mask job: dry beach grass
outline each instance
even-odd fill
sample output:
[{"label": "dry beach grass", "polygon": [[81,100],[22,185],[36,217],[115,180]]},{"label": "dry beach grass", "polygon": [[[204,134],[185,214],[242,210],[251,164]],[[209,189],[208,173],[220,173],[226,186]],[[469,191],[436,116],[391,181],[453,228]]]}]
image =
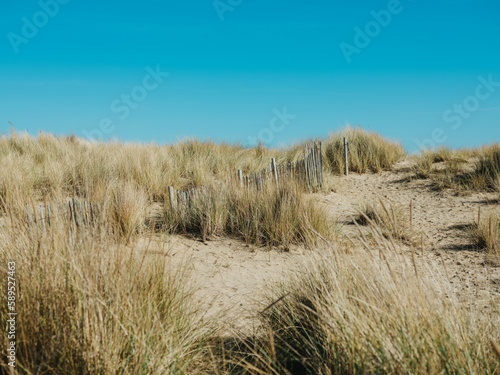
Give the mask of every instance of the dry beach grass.
[{"label": "dry beach grass", "polygon": [[[307,194],[291,182],[257,191],[243,189],[232,182],[237,169],[250,173],[264,168],[272,156],[280,163],[303,158],[303,143],[281,149],[254,148],[189,140],[170,145],[106,143],[42,134],[37,137],[13,133],[0,139],[0,271],[5,280],[8,260],[16,260],[18,289],[18,373],[91,374],[285,374],[390,373],[394,374],[497,373],[500,363],[491,342],[500,343],[499,317],[500,272],[497,266],[500,230],[498,216],[500,166],[497,145],[466,151],[438,150],[407,158],[401,145],[357,128],[347,128],[323,140],[325,178],[332,183],[321,191]],[[54,207],[71,196],[102,203],[95,226],[72,230],[56,208],[48,234],[27,225],[25,203],[36,206],[46,201]],[[193,202],[190,211],[173,211],[168,203],[168,185],[178,189],[205,186],[211,198]],[[343,136],[350,139],[351,176],[343,178]],[[480,205],[483,211],[479,224],[471,225]],[[6,304],[1,303],[0,320],[6,320]],[[410,220],[410,199],[414,212]],[[5,363],[0,371],[9,373]]]}]

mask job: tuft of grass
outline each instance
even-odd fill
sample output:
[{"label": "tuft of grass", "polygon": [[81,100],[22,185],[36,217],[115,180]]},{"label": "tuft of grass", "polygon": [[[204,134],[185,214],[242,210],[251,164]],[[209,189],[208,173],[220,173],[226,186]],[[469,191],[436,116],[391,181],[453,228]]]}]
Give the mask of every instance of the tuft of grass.
[{"label": "tuft of grass", "polygon": [[147,203],[146,193],[136,183],[128,181],[114,181],[109,188],[110,199],[106,207],[109,217],[109,222],[114,232],[123,237],[129,239],[132,235],[140,232],[144,225],[146,213]]},{"label": "tuft of grass", "polygon": [[500,178],[500,144],[496,144],[492,146],[485,148],[483,153],[481,155],[477,164],[475,174],[480,176],[484,179],[483,183],[485,187],[492,189],[497,188],[497,184]]},{"label": "tuft of grass", "polygon": [[311,247],[318,242],[314,230],[327,238],[331,238],[333,231],[333,227],[325,211],[316,206],[312,201],[305,201],[299,188],[292,181],[288,183],[282,183],[279,188],[272,186],[267,186],[261,191],[254,189],[243,189],[237,186],[223,184],[208,188],[193,197],[191,204],[180,210],[170,207],[166,210],[164,224],[170,232],[189,233],[199,236],[204,240],[210,237],[225,235],[237,236],[247,242],[261,246],[281,246],[287,249],[292,245],[303,245]]},{"label": "tuft of grass", "polygon": [[327,139],[325,147],[325,153],[328,167],[334,174],[343,174],[345,169],[344,152],[344,138],[347,138],[349,142],[349,167],[351,171],[359,173],[365,173],[369,171],[375,172],[379,172],[383,170],[390,170],[395,163],[403,159],[406,154],[401,144],[386,139],[376,133],[370,132],[358,127],[352,127],[348,126],[340,131],[330,134]]},{"label": "tuft of grass", "polygon": [[359,224],[372,226],[375,230],[379,230],[381,234],[387,238],[391,238],[411,244],[415,243],[415,234],[413,229],[411,226],[410,218],[405,208],[399,206],[387,205],[380,199],[379,202],[374,204],[368,202],[364,202],[358,207],[359,214],[356,220]]},{"label": "tuft of grass", "polygon": [[365,256],[339,257],[337,253],[329,255],[321,255],[321,260],[312,264],[303,272],[277,288],[270,308],[263,313],[263,323],[266,330],[240,353],[236,353],[234,362],[239,364],[242,373],[250,373],[351,374],[369,373],[380,374],[402,374],[481,373],[494,375],[498,368],[498,362],[489,341],[498,342],[500,335],[497,312],[492,310],[479,312],[461,305],[451,288],[449,281],[434,267],[419,268],[414,259],[402,254],[381,236],[377,240],[378,248],[366,247],[369,255],[375,250],[383,256]]},{"label": "tuft of grass", "polygon": [[[478,191],[494,191],[498,189],[498,180],[500,177],[500,144],[495,144],[471,150],[466,149],[453,151],[443,148],[436,150],[427,150],[417,157],[414,165],[412,169],[412,176],[416,178],[431,179],[437,189],[452,189],[463,192]],[[442,164],[436,167],[435,163]]]},{"label": "tuft of grass", "polygon": [[435,158],[433,153],[429,151],[425,151],[416,159],[415,163],[412,167],[412,173],[415,178],[422,179],[428,179],[430,176],[432,171]]},{"label": "tuft of grass", "polygon": [[[87,232],[74,232],[71,241],[63,219],[55,215],[52,220],[53,230],[43,235],[32,228],[31,233],[25,225],[23,213],[13,210],[13,227],[0,234],[0,276],[7,281],[7,262],[15,261],[16,269],[15,275],[17,290],[16,309],[18,322],[16,335],[17,349],[16,353],[17,367],[20,373],[83,374],[153,374],[202,372],[201,367],[207,352],[206,341],[213,328],[199,320],[195,307],[190,301],[192,293],[186,286],[183,271],[174,271],[164,256],[146,250],[139,252],[113,241],[114,237],[104,236],[98,239]],[[0,305],[0,319],[5,322],[8,318],[7,303]],[[0,372],[9,373],[7,364],[2,360]],[[6,288],[0,292],[2,300],[7,301]]]},{"label": "tuft of grass", "polygon": [[222,236],[225,232],[228,214],[228,199],[225,188],[219,186],[205,187],[197,192],[190,200],[184,201],[184,198],[174,204],[174,207],[168,206],[165,210],[163,219],[160,223],[163,229],[170,233],[175,233],[192,234],[200,237],[204,241],[211,237]]},{"label": "tuft of grass", "polygon": [[432,161],[433,163],[437,163],[449,161],[453,159],[454,155],[453,150],[447,147],[443,146],[442,146],[435,150],[431,152],[430,152],[432,156]]},{"label": "tuft of grass", "polygon": [[474,244],[478,249],[487,251],[491,255],[495,257],[500,256],[500,214],[491,214],[488,220],[482,221],[479,223],[476,222],[470,226],[469,234]]}]

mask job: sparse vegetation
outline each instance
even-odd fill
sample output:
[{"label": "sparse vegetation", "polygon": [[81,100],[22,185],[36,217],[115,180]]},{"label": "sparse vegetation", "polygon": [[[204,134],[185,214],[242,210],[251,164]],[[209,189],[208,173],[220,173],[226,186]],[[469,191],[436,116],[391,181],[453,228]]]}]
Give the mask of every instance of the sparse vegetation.
[{"label": "sparse vegetation", "polygon": [[500,205],[500,176],[499,176],[496,181],[495,185],[495,189],[498,194],[498,196],[497,200]]},{"label": "sparse vegetation", "polygon": [[498,187],[498,182],[500,178],[500,144],[496,144],[492,146],[485,148],[483,153],[480,156],[479,161],[477,164],[475,173],[479,180],[478,183],[482,186],[487,188],[494,189]]},{"label": "sparse vegetation", "polygon": [[448,281],[437,269],[421,268],[409,257],[402,255],[382,238],[377,238],[380,248],[367,248],[368,253],[378,249],[383,256],[341,257],[335,254],[323,256],[322,260],[311,265],[307,272],[297,276],[276,291],[275,296],[285,296],[265,313],[263,320],[268,331],[241,353],[235,352],[235,363],[245,363],[240,372],[251,369],[250,373],[267,374],[271,373],[312,374],[357,374],[361,373],[392,374],[410,373],[416,374],[467,373],[496,374],[498,363],[489,340],[499,341],[499,331],[488,328],[499,322],[495,311],[482,312],[461,308],[459,302],[454,298]]},{"label": "sparse vegetation", "polygon": [[433,153],[428,151],[424,151],[416,160],[412,168],[412,172],[416,178],[421,179],[426,179],[430,177],[432,170],[435,158]]},{"label": "sparse vegetation", "polygon": [[498,180],[500,176],[500,144],[493,144],[493,145],[471,150],[466,149],[453,151],[445,148],[441,148],[436,151],[429,150],[424,152],[416,158],[412,173],[413,177],[426,179],[430,178],[437,189],[446,189],[450,188],[459,191],[491,191],[498,190]]},{"label": "sparse vegetation", "polygon": [[479,223],[476,222],[471,226],[469,231],[471,239],[476,247],[481,250],[485,250],[493,256],[498,258],[500,255],[500,214],[491,214],[487,220],[483,220]]},{"label": "sparse vegetation", "polygon": [[374,229],[387,238],[391,238],[411,244],[415,242],[415,234],[411,224],[409,214],[405,208],[386,204],[381,200],[373,204],[364,201],[358,208],[359,212],[358,218],[355,220],[362,225],[371,225]]},{"label": "sparse vegetation", "polygon": [[433,163],[437,163],[449,161],[453,159],[454,157],[454,152],[450,148],[443,146],[436,149],[438,150],[432,151],[426,151],[426,153],[430,154]]}]

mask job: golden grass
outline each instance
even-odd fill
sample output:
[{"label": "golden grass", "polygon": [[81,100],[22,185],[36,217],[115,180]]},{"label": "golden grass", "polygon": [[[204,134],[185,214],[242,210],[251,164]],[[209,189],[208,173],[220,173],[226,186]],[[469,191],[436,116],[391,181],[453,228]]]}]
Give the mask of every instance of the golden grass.
[{"label": "golden grass", "polygon": [[234,373],[271,374],[422,374],[465,373],[495,374],[500,366],[490,341],[499,342],[500,336],[498,313],[494,308],[481,311],[463,307],[455,296],[443,270],[436,267],[421,266],[382,237],[378,237],[379,248],[367,245],[368,256],[352,256],[340,255],[334,250],[329,254],[321,254],[321,261],[311,264],[305,272],[295,276],[274,291],[275,304],[264,313],[263,322],[267,331],[250,343],[240,346],[233,354]]},{"label": "golden grass", "polygon": [[[219,337],[213,326],[202,321],[183,270],[171,267],[161,252],[134,249],[135,236],[147,236],[161,228],[169,232],[191,233],[205,239],[229,234],[254,244],[288,247],[296,243],[312,247],[318,242],[316,231],[331,240],[333,223],[292,185],[269,186],[263,193],[234,187],[231,182],[237,168],[247,173],[263,168],[275,156],[278,162],[296,160],[303,156],[302,144],[280,151],[190,140],[169,146],[89,142],[76,138],[40,134],[37,138],[13,133],[10,137],[0,137],[0,265],[0,276],[6,280],[8,260],[16,260],[19,290],[17,356],[20,373],[85,374],[208,374],[278,374],[389,373],[393,374],[494,373],[500,368],[489,340],[500,342],[498,311],[479,311],[461,306],[440,270],[419,265],[395,246],[394,238],[405,239],[409,234],[405,213],[383,204],[366,213],[374,241],[366,245],[366,256],[349,255],[334,251],[315,254],[322,259],[309,265],[277,289],[271,307],[262,314],[263,332],[239,342],[228,340],[216,347]],[[348,128],[324,141],[325,168],[332,174],[343,173],[343,135],[351,140],[352,171],[361,173],[388,169],[405,155],[402,146],[358,129]],[[70,236],[62,216],[53,215],[53,230],[45,236],[26,227],[24,203],[46,199],[56,207],[58,202],[74,196],[102,204],[97,226]],[[177,189],[206,185],[209,199],[195,199],[190,209],[180,213],[168,207],[168,189],[171,184]],[[485,184],[499,184],[494,148],[479,159],[477,168]],[[457,158],[443,150],[433,161],[449,162]],[[152,219],[150,212],[155,203],[163,216]],[[0,320],[6,321],[6,304],[0,305]]]},{"label": "golden grass", "polygon": [[[87,141],[76,137],[59,137],[41,132],[36,138],[24,133],[12,132],[10,136],[0,136],[0,159],[2,166],[0,173],[0,196],[6,202],[20,200],[26,201],[59,196],[80,197],[95,201],[105,201],[111,184],[134,184],[142,189],[148,201],[164,202],[168,195],[168,186],[173,186],[177,189],[184,189],[231,180],[240,168],[244,174],[258,171],[269,165],[271,157],[275,157],[277,163],[296,161],[304,157],[304,144],[281,149],[268,149],[260,145],[254,148],[245,148],[239,145],[219,144],[190,139],[172,145],[142,144],[111,142],[107,143]],[[323,143],[323,151],[325,172],[343,173],[343,137],[347,136],[351,143],[351,170],[355,172],[378,171],[389,168],[404,155],[404,150],[398,143],[388,141],[374,133],[369,133],[359,128],[348,128],[332,134]]]},{"label": "golden grass", "polygon": [[269,164],[271,157],[276,157],[278,162],[284,161],[284,156],[277,151],[261,148],[247,149],[237,145],[219,144],[194,140],[186,140],[173,145],[140,144],[112,142],[108,143],[91,142],[75,137],[57,137],[49,134],[41,133],[35,138],[28,135],[13,133],[11,137],[4,136],[0,137],[0,159],[2,163],[0,194],[6,202],[19,198],[24,200],[36,194],[35,200],[45,196],[57,196],[61,194],[83,197],[96,201],[104,201],[109,185],[116,182],[127,181],[141,187],[150,201],[163,201],[168,195],[168,186],[174,186],[179,189],[208,184],[227,179],[241,169],[246,173],[259,170]]},{"label": "golden grass", "polygon": [[185,233],[191,233],[199,236],[204,240],[210,237],[226,235],[235,236],[249,243],[268,246],[280,246],[288,250],[291,245],[303,245],[311,247],[317,243],[318,238],[314,231],[319,233],[326,238],[331,239],[333,232],[333,224],[324,210],[318,207],[311,201],[305,201],[299,188],[293,181],[283,181],[278,189],[273,185],[266,185],[262,191],[258,191],[254,188],[244,189],[234,185],[227,185],[223,184],[207,188],[193,197],[190,208],[179,210],[168,206],[164,218],[164,224],[170,232]]},{"label": "golden grass", "polygon": [[[73,234],[71,242],[64,222],[55,216],[52,223],[54,230],[44,236],[32,228],[33,234],[28,230],[23,219],[14,212],[12,229],[3,229],[0,238],[0,276],[7,281],[7,261],[15,261],[17,290],[17,366],[19,373],[28,374],[48,373],[53,374],[142,374],[193,373],[200,368],[199,359],[206,354],[205,340],[212,329],[196,317],[196,311],[191,302],[191,294],[181,271],[172,269],[164,256],[123,246],[108,235],[98,239],[87,229],[85,233]],[[0,319],[5,322],[7,318],[7,303],[0,305]],[[7,366],[3,361],[1,372],[8,373]],[[2,300],[6,301],[6,289],[2,288]]]},{"label": "golden grass", "polygon": [[412,172],[415,177],[419,179],[426,179],[430,177],[432,171],[435,158],[433,153],[428,151],[424,151],[417,159],[416,157],[415,163],[412,167]]},{"label": "golden grass", "polygon": [[124,181],[120,181],[112,184],[109,190],[110,202],[106,208],[109,210],[109,220],[113,225],[113,230],[123,237],[130,238],[133,234],[140,233],[144,226],[146,217],[147,199],[146,195],[142,188],[134,182]]},{"label": "golden grass", "polygon": [[[238,169],[242,169],[244,174],[260,170],[274,157],[278,163],[299,160],[304,156],[304,144],[278,150],[265,148],[261,145],[248,149],[241,146],[189,140],[172,145],[91,142],[75,137],[58,137],[42,132],[35,138],[23,133],[12,132],[10,136],[0,137],[0,197],[0,210],[4,204],[23,204],[47,199],[53,201],[76,197],[101,204],[106,201],[106,220],[111,223],[110,230],[128,239],[144,231],[150,208],[155,202],[168,207],[168,186],[174,186],[177,190],[202,186],[231,185]],[[278,245],[288,246],[295,243],[303,243],[310,246],[313,242],[309,226],[328,237],[330,230],[322,213],[311,205],[302,202],[301,194],[295,188],[283,189],[280,193],[267,188],[264,198],[252,193],[246,196],[235,187],[226,187],[223,198],[220,192],[216,193],[208,206],[199,205],[187,215],[165,215],[162,220],[172,220],[164,226],[182,232],[192,232],[204,238],[226,234],[235,235],[255,244]],[[343,150],[336,150],[343,136],[350,137],[352,169],[359,172],[387,168],[404,155],[402,147],[375,134],[366,132],[359,128],[346,128],[340,132],[330,135],[323,147],[326,180],[341,167]]]},{"label": "golden grass", "polygon": [[416,239],[416,234],[412,226],[409,213],[409,208],[389,204],[385,204],[381,199],[379,202],[371,203],[367,202],[363,202],[358,206],[359,214],[355,221],[361,225],[369,225],[385,237],[402,241],[408,244],[414,244]]},{"label": "golden grass", "polygon": [[498,181],[500,177],[500,144],[494,144],[489,146],[485,146],[475,149],[452,150],[445,148],[441,148],[437,150],[425,150],[422,154],[415,158],[415,162],[412,170],[412,177],[425,179],[430,178],[436,188],[441,189],[454,189],[458,191],[496,191],[500,192]]},{"label": "golden grass", "polygon": [[[89,234],[74,237],[71,245],[63,222],[55,218],[55,233],[44,236],[29,233],[22,218],[14,210],[13,231],[6,229],[0,237],[0,245],[5,251],[0,254],[0,263],[16,259],[18,285],[22,285],[22,296],[19,302],[18,363],[25,373],[71,374],[76,372],[90,374],[121,373],[125,374],[204,373],[222,374],[343,373],[435,374],[444,373],[494,373],[499,366],[489,341],[500,342],[497,312],[461,308],[441,270],[418,265],[382,236],[377,238],[378,246],[365,244],[367,253],[362,256],[323,252],[301,272],[276,289],[272,306],[263,313],[264,331],[258,336],[238,342],[234,340],[219,340],[216,331],[198,318],[182,273],[171,268],[163,256],[121,245],[108,236],[103,240]],[[0,319],[6,319],[6,307],[1,305]],[[6,278],[6,268],[2,266],[0,273]]]},{"label": "golden grass", "polygon": [[482,182],[487,188],[493,189],[498,188],[498,182],[500,178],[500,144],[496,144],[488,148],[485,148],[483,153],[480,156],[479,161],[476,168],[476,174],[484,179]]},{"label": "golden grass", "polygon": [[500,175],[499,178],[498,176],[494,185],[494,187],[497,193],[498,193],[498,197],[497,200],[500,205]]},{"label": "golden grass", "polygon": [[388,140],[375,133],[367,131],[361,128],[348,126],[340,131],[330,134],[327,139],[325,146],[325,151],[327,163],[327,167],[335,174],[343,174],[345,169],[344,152],[344,138],[347,138],[349,142],[349,165],[350,171],[358,173],[366,173],[367,171],[378,172],[391,169],[394,164],[404,158],[406,154],[403,147],[397,142]]},{"label": "golden grass", "polygon": [[472,224],[469,230],[469,233],[473,243],[479,250],[486,250],[497,262],[500,258],[500,214],[492,214],[485,220],[481,220],[481,222]]}]

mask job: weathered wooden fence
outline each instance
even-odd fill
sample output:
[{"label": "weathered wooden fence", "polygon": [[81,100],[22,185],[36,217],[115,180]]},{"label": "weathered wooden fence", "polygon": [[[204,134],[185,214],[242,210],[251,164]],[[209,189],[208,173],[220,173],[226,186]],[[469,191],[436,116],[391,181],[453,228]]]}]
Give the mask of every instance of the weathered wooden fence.
[{"label": "weathered wooden fence", "polygon": [[[305,157],[299,161],[277,164],[274,158],[271,159],[270,165],[260,171],[251,173],[249,176],[244,176],[241,169],[237,171],[237,182],[241,188],[247,188],[254,187],[260,192],[266,184],[276,184],[285,183],[288,181],[294,181],[307,190],[310,191],[323,187],[323,173],[322,146],[321,142],[316,142],[311,145],[305,145],[304,152]],[[170,206],[172,210],[188,211],[194,199],[204,199],[208,200],[213,195],[213,191],[203,186],[187,190],[175,190],[172,186],[168,186]]]},{"label": "weathered wooden fence", "polygon": [[204,197],[210,194],[209,189],[203,186],[186,190],[180,190],[174,191],[174,187],[170,186],[168,187],[169,195],[170,205],[172,209],[177,209],[184,210],[190,207],[193,200],[199,198]]},{"label": "weathered wooden fence", "polygon": [[322,146],[321,142],[315,142],[311,145],[306,145],[304,150],[305,158],[295,162],[290,162],[277,164],[273,157],[269,166],[258,172],[252,173],[248,176],[243,176],[242,171],[238,169],[238,179],[240,186],[254,186],[261,191],[265,183],[275,183],[278,187],[281,181],[294,180],[306,189],[310,191],[323,187],[323,173]]},{"label": "weathered wooden fence", "polygon": [[[304,158],[294,162],[289,162],[277,164],[273,157],[269,166],[258,172],[254,172],[247,176],[243,176],[242,170],[237,170],[236,183],[242,188],[255,188],[261,192],[266,184],[272,184],[278,186],[294,181],[307,191],[313,191],[324,186],[322,150],[322,141],[304,145]],[[26,204],[27,221],[29,229],[33,234],[33,228],[44,233],[53,227],[53,219],[56,218],[66,224],[69,231],[71,240],[71,232],[76,228],[95,227],[101,212],[101,204],[83,201],[74,198],[69,201],[52,205],[57,208],[55,214],[51,209],[50,204],[39,205],[39,215],[37,215],[36,208]],[[176,190],[170,185],[168,189],[171,210],[188,213],[194,200],[200,200],[209,204],[216,196],[221,199],[220,195],[216,189],[208,188],[203,186],[187,190]],[[345,145],[345,155],[347,152],[347,139]],[[346,164],[346,175],[348,170]],[[227,184],[227,181],[220,185]],[[223,192],[222,185],[220,192]]]},{"label": "weathered wooden fence", "polygon": [[39,206],[39,216],[37,216],[37,211],[35,207],[30,208],[29,202],[26,206],[27,223],[31,232],[33,229],[42,230],[44,234],[53,227],[53,221],[55,217],[61,220],[69,226],[73,225],[79,228],[94,226],[97,220],[100,210],[100,205],[96,203],[84,201],[82,202],[76,198],[74,198],[66,203],[64,202],[57,205],[57,211],[55,214],[51,209],[50,204],[45,203]]}]

